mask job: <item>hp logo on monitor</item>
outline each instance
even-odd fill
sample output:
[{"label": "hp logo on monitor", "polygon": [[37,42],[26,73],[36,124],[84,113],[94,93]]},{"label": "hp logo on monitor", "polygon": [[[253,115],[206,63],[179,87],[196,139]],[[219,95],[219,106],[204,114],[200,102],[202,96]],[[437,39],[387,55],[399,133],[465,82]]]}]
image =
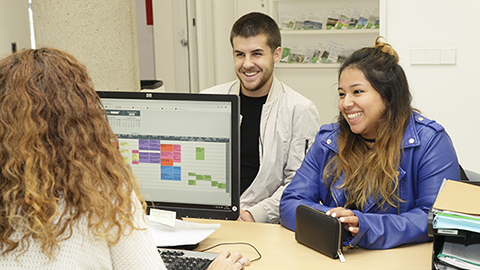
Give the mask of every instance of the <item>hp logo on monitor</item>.
[{"label": "hp logo on monitor", "polygon": [[152,93],[146,93],[146,97],[149,98],[151,98],[152,97]]}]

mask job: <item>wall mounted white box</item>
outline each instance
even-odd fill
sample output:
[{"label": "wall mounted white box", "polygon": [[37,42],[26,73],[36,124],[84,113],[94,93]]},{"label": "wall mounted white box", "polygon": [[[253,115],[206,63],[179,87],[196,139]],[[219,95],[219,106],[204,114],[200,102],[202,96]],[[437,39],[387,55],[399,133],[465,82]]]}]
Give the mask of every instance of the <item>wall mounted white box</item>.
[{"label": "wall mounted white box", "polygon": [[456,49],[410,49],[410,64],[413,65],[456,65]]},{"label": "wall mounted white box", "polygon": [[426,50],[424,49],[412,49],[410,55],[410,64],[413,65],[424,65],[426,61]]},{"label": "wall mounted white box", "polygon": [[456,49],[442,49],[441,52],[440,60],[440,64],[445,65],[455,65],[456,63]]},{"label": "wall mounted white box", "polygon": [[440,64],[440,60],[441,50],[439,49],[428,49],[427,51],[426,49],[425,64],[430,65],[438,65]]}]

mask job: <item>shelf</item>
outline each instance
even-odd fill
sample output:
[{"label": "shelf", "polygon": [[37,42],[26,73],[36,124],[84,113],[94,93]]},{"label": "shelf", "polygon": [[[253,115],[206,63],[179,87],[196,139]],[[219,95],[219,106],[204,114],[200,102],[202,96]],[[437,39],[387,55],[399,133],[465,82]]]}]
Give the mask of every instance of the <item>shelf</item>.
[{"label": "shelf", "polygon": [[337,69],[339,68],[341,64],[337,63],[313,63],[315,64],[309,63],[277,63],[276,65],[275,63],[275,68],[286,69],[290,68],[297,69]]},{"label": "shelf", "polygon": [[[293,30],[287,29],[281,30],[282,40],[282,46],[289,47],[297,54],[304,54],[309,60],[312,56],[305,55],[312,53],[312,49],[318,50],[319,49],[325,50],[332,46],[329,50],[333,55],[339,54],[348,54],[350,50],[366,46],[372,43],[375,37],[380,35],[380,28],[366,29],[348,29],[344,27],[341,29],[334,28],[326,30],[327,19],[333,10],[340,12],[347,6],[361,13],[363,9],[371,11],[375,10],[379,8],[379,0],[342,0],[338,1],[330,0],[269,0],[270,15],[278,21],[280,14],[298,14],[312,12],[322,18],[323,27],[319,30]],[[340,69],[341,63],[276,63],[275,68],[290,70],[298,69],[305,70],[316,70],[321,69],[330,71]],[[295,20],[289,18],[290,22]],[[340,55],[346,57],[349,55]]]},{"label": "shelf", "polygon": [[379,29],[333,29],[329,30],[287,30],[281,31],[282,36],[285,35],[340,35],[338,34],[343,35],[348,34],[346,35],[357,34],[379,34]]}]

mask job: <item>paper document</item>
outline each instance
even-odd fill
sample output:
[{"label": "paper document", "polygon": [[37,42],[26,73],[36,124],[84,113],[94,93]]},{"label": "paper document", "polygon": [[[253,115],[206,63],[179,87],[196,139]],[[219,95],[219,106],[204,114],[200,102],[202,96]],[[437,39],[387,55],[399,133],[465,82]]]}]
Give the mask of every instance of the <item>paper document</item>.
[{"label": "paper document", "polygon": [[460,267],[464,269],[480,269],[480,260],[479,256],[480,252],[480,243],[472,244],[467,246],[462,244],[449,242],[445,241],[442,252],[438,254],[439,261],[440,260],[456,266]]},{"label": "paper document", "polygon": [[433,229],[454,229],[465,230],[480,233],[480,216],[476,216],[463,214],[447,211],[440,211],[436,213],[436,214],[433,220]]},{"label": "paper document", "polygon": [[149,219],[150,221],[154,221],[161,224],[166,225],[173,228],[175,227],[176,213],[175,211],[171,211],[158,209],[153,209],[153,207],[150,211]]},{"label": "paper document", "polygon": [[220,224],[203,224],[190,222],[179,220],[175,220],[175,227],[173,228],[154,221],[154,217],[147,216],[147,221],[150,226],[156,246],[163,247],[170,247],[182,245],[194,245],[205,239],[221,226]]}]

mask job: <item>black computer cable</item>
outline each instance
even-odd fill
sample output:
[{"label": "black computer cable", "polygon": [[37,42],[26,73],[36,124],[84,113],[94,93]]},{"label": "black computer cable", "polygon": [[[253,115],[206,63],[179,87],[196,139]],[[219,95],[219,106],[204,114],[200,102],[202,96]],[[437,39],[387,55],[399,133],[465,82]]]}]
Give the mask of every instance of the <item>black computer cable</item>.
[{"label": "black computer cable", "polygon": [[219,246],[226,245],[247,245],[251,247],[255,250],[258,255],[258,257],[250,260],[252,262],[260,260],[262,257],[261,253],[260,253],[256,247],[249,243],[243,242],[235,242],[231,243],[220,243],[204,249],[199,251],[204,252]]}]

